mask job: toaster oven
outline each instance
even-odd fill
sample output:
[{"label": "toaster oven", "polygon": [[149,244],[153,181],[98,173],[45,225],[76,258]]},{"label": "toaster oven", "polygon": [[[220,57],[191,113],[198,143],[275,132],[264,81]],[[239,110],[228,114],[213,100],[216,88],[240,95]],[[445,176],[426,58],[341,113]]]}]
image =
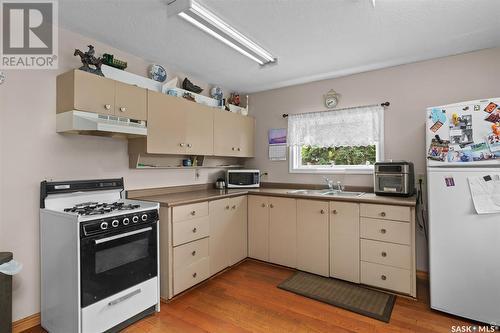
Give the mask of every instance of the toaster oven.
[{"label": "toaster oven", "polygon": [[374,166],[375,170],[374,175],[374,191],[376,195],[397,196],[401,196],[408,197],[413,195],[415,190],[414,169],[413,163],[404,161],[387,161],[385,162],[376,162]]},{"label": "toaster oven", "polygon": [[254,188],[260,186],[260,170],[238,169],[232,170],[227,170],[226,175],[226,184],[227,188]]}]

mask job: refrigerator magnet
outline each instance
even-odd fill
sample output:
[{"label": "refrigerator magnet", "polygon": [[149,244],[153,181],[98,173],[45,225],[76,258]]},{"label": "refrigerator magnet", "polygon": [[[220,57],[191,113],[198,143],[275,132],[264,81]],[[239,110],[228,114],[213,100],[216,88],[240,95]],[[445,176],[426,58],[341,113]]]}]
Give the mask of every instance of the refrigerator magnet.
[{"label": "refrigerator magnet", "polygon": [[445,177],[445,183],[447,187],[454,187],[455,185],[454,178],[450,176],[449,177]]},{"label": "refrigerator magnet", "polygon": [[485,107],[484,111],[490,113],[494,111],[498,106],[498,105],[492,102],[491,102]]},{"label": "refrigerator magnet", "polygon": [[474,111],[480,111],[480,105],[474,105]]},{"label": "refrigerator magnet", "polygon": [[493,113],[493,112],[489,114],[487,118],[485,118],[485,120],[493,123],[496,123],[500,121],[500,114],[497,112]]},{"label": "refrigerator magnet", "polygon": [[430,130],[434,133],[436,133],[443,125],[444,124],[440,121],[438,121],[434,123],[430,128]]}]

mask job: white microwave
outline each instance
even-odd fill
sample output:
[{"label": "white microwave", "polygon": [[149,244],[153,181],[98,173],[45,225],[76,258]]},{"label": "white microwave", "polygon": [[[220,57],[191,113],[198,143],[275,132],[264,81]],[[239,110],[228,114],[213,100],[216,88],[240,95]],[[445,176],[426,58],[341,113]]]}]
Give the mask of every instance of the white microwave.
[{"label": "white microwave", "polygon": [[238,169],[232,170],[227,170],[226,175],[226,182],[227,188],[254,188],[260,186],[260,170]]}]

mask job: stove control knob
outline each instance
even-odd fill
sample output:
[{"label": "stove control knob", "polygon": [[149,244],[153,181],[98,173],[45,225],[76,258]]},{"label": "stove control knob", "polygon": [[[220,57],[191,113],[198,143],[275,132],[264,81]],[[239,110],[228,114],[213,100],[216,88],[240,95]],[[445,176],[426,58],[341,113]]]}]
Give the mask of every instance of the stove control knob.
[{"label": "stove control knob", "polygon": [[147,214],[143,214],[141,217],[141,220],[145,222],[146,221],[148,217]]},{"label": "stove control knob", "polygon": [[106,230],[108,227],[108,222],[103,222],[100,224],[100,228],[103,230]]},{"label": "stove control knob", "polygon": [[134,222],[132,223],[137,223],[139,221],[139,217],[137,216],[133,216],[132,221]]},{"label": "stove control knob", "polygon": [[130,221],[130,219],[128,218],[124,218],[122,222],[124,226],[125,225],[128,225]]},{"label": "stove control knob", "polygon": [[117,220],[113,220],[112,223],[113,228],[114,227],[118,227],[119,223],[119,221]]}]

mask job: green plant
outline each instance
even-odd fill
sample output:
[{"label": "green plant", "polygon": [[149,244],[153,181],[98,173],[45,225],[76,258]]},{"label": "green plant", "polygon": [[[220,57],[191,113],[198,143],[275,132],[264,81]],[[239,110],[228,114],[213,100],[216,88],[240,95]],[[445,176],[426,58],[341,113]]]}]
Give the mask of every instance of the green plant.
[{"label": "green plant", "polygon": [[371,145],[367,146],[351,146],[329,147],[323,147],[303,146],[301,149],[302,165],[320,165],[318,166],[327,165],[372,165],[376,160],[376,149],[375,145]]}]

